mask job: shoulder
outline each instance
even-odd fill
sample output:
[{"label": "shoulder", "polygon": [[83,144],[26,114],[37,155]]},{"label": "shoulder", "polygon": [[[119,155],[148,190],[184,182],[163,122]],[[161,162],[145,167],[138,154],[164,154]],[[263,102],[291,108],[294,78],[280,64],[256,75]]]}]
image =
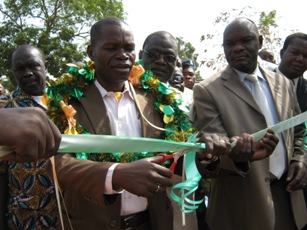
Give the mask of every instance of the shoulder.
[{"label": "shoulder", "polygon": [[258,62],[259,66],[260,66],[264,69],[275,72],[278,67],[278,65],[267,61],[263,60],[260,58],[258,58]]},{"label": "shoulder", "polygon": [[305,85],[306,89],[307,87],[307,79],[306,79],[303,77],[299,77],[299,79],[298,84],[301,85]]},{"label": "shoulder", "polygon": [[205,88],[215,88],[219,86],[222,86],[224,82],[228,81],[230,78],[230,81],[235,74],[233,70],[230,66],[229,66],[225,68],[225,69],[218,72],[203,80],[196,84],[195,84],[194,88],[200,87]]},{"label": "shoulder", "polygon": [[260,67],[260,70],[262,73],[267,79],[277,83],[278,84],[285,84],[291,86],[292,86],[292,84],[291,80],[290,80],[286,77],[285,77],[282,75],[276,72],[271,71],[267,69],[262,69],[264,68]]}]

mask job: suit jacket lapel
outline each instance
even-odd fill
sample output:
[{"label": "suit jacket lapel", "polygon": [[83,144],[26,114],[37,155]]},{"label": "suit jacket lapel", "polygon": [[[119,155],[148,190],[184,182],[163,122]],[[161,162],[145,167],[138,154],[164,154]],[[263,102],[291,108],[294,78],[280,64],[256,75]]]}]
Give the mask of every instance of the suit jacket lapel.
[{"label": "suit jacket lapel", "polygon": [[[230,66],[227,66],[224,73],[221,77],[224,81],[224,86],[238,97],[248,104],[254,109],[260,113],[262,113],[258,105],[257,104],[248,88],[240,81],[240,79],[234,71]],[[243,87],[242,88],[242,83],[245,86]]]},{"label": "suit jacket lapel", "polygon": [[85,92],[83,97],[81,97],[80,101],[83,107],[89,121],[91,125],[91,129],[93,130],[95,134],[111,134],[111,128],[108,114],[104,103],[100,93],[96,86],[93,83]]},{"label": "suit jacket lapel", "polygon": [[283,106],[282,97],[282,93],[281,84],[282,84],[279,80],[281,79],[275,76],[276,73],[272,74],[263,70],[261,67],[260,70],[266,79],[268,83],[273,99],[280,121],[284,119],[282,111],[282,104]]}]

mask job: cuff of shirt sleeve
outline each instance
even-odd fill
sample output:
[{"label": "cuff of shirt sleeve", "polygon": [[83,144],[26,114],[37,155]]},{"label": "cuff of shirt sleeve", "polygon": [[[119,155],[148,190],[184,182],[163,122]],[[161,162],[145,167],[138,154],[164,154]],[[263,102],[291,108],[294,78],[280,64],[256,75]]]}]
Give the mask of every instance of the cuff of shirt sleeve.
[{"label": "cuff of shirt sleeve", "polygon": [[114,171],[116,167],[119,163],[114,163],[108,170],[105,181],[105,194],[116,194],[121,193],[125,190],[121,189],[123,190],[113,190],[112,182],[113,174]]}]

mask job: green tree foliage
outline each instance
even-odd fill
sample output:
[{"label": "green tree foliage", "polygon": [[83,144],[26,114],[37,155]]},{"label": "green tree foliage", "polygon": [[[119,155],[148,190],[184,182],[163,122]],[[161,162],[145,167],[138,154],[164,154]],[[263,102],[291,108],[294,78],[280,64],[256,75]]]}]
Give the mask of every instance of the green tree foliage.
[{"label": "green tree foliage", "polygon": [[115,16],[125,19],[126,15],[124,12],[122,1],[118,0],[93,0],[89,1],[85,0],[4,0],[3,5],[0,4],[0,11],[2,14],[2,19],[0,25],[0,32],[1,36],[0,45],[0,76],[4,75],[12,77],[11,68],[11,57],[12,53],[17,46],[21,44],[33,44],[42,50],[46,56],[48,63],[48,71],[50,75],[57,77],[66,70],[66,63],[84,61],[86,57],[86,47],[89,36],[89,29],[93,23],[106,16]]},{"label": "green tree foliage", "polygon": [[196,66],[196,76],[198,80],[202,79],[200,75],[200,73],[197,69],[199,66],[199,64],[197,60],[199,55],[198,53],[195,53],[196,50],[194,46],[189,42],[185,42],[183,39],[183,37],[176,37],[178,43],[179,51],[179,57],[182,61],[185,60],[191,59],[194,60]]},{"label": "green tree foliage", "polygon": [[273,51],[275,51],[275,53],[279,53],[279,50],[282,45],[283,40],[279,37],[280,35],[278,32],[277,18],[277,14],[275,10],[272,11],[267,13],[265,12],[261,12],[259,21],[258,26],[259,31],[262,35],[264,37],[264,41],[263,48],[267,48]]}]

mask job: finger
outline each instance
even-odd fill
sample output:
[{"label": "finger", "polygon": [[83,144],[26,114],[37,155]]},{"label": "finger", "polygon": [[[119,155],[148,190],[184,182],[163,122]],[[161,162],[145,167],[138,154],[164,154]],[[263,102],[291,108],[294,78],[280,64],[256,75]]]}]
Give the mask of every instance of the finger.
[{"label": "finger", "polygon": [[300,167],[298,167],[298,164],[295,164],[293,168],[293,165],[292,167],[290,166],[288,171],[288,175],[287,176],[286,181],[289,182],[287,186],[287,191],[294,191],[300,189],[301,189],[304,187],[303,183],[305,182],[304,177],[305,179],[304,174],[305,174],[304,170],[300,170]]},{"label": "finger", "polygon": [[55,124],[48,119],[48,123],[51,130],[51,136],[50,138],[52,141],[49,147],[48,148],[47,152],[48,156],[49,157],[55,153],[56,153],[59,148],[61,142],[62,136],[59,130]]},{"label": "finger", "polygon": [[161,185],[162,188],[171,187],[173,186],[173,183],[172,179],[165,177],[157,177],[155,180],[155,184],[157,184]]},{"label": "finger", "polygon": [[149,161],[157,164],[160,165],[163,163],[164,159],[164,157],[162,156],[157,156],[159,155],[156,156],[147,158],[148,161],[149,159]]},{"label": "finger", "polygon": [[36,161],[38,157],[37,152],[37,151],[28,150],[24,150],[22,153],[16,152],[15,151],[12,155],[12,157],[11,161],[20,162],[31,162]]},{"label": "finger", "polygon": [[164,178],[168,178],[168,179],[172,177],[172,171],[170,169],[160,165],[156,165],[155,168],[156,172],[159,176],[160,177]]},{"label": "finger", "polygon": [[230,140],[231,144],[233,142],[235,142],[241,137],[237,136],[233,136],[235,137],[231,137]]},{"label": "finger", "polygon": [[295,179],[291,180],[289,184],[287,186],[287,191],[291,192],[299,189],[302,189],[302,185],[300,185],[300,183],[298,179]]},{"label": "finger", "polygon": [[237,143],[237,144],[233,150],[231,155],[230,156],[233,160],[238,161],[246,161],[251,159],[253,155],[254,151],[254,148],[253,139],[250,135],[246,134],[242,134],[242,137],[238,138]]},{"label": "finger", "polygon": [[263,148],[270,153],[274,153],[273,152],[276,147],[276,142],[272,141],[271,139],[263,138],[263,139],[259,141],[261,142],[259,142],[262,148]]},{"label": "finger", "polygon": [[231,150],[231,145],[228,138],[226,137],[222,137],[216,136],[213,138],[214,144],[214,155],[223,155],[229,153]]}]

